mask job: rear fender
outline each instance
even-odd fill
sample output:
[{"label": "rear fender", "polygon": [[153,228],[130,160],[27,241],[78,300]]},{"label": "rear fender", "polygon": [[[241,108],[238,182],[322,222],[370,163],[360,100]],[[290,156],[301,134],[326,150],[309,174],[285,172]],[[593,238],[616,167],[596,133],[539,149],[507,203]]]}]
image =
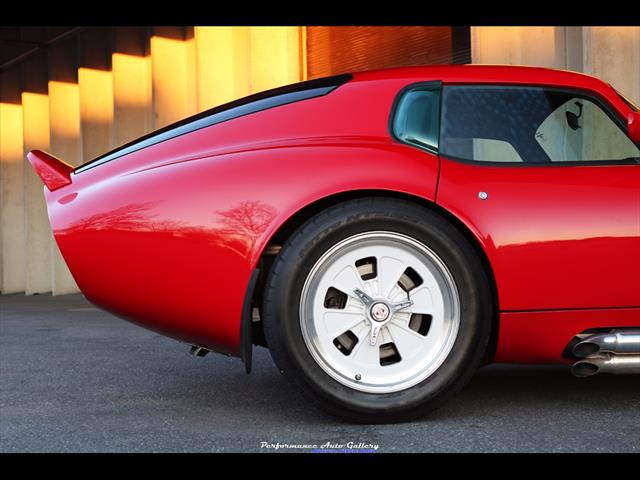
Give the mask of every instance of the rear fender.
[{"label": "rear fender", "polygon": [[126,319],[180,340],[236,356],[241,356],[241,322],[249,283],[263,250],[279,227],[299,210],[323,198],[340,193],[361,190],[385,190],[401,192],[434,201],[439,167],[437,156],[383,139],[350,138],[313,140],[305,146],[270,148],[225,154],[100,177],[102,166],[72,177],[74,182],[63,189],[46,192],[50,221],[61,251],[80,288],[90,301]]}]

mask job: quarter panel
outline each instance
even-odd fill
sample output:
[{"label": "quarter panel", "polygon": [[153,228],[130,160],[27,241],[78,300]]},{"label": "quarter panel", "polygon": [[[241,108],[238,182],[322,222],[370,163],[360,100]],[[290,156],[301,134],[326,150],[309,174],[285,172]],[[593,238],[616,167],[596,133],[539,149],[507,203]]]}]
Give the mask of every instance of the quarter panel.
[{"label": "quarter panel", "polygon": [[270,237],[291,215],[308,204],[332,194],[362,189],[395,190],[434,200],[438,169],[438,157],[380,138],[310,139],[306,145],[244,151],[167,164],[107,177],[99,181],[82,180],[83,174],[74,178],[74,183],[62,191],[47,192],[51,225],[61,250],[79,286],[89,300],[111,312],[172,337],[238,356],[241,309],[249,277]]}]

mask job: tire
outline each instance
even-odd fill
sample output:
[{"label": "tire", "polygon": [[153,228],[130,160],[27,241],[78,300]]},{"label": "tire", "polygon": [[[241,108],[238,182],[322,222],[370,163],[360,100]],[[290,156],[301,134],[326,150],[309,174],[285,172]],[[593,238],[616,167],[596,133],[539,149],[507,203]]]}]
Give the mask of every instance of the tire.
[{"label": "tire", "polygon": [[[282,373],[302,388],[303,392],[325,410],[346,420],[361,423],[385,423],[411,420],[433,410],[465,386],[482,363],[490,337],[492,321],[491,293],[486,273],[473,248],[462,234],[446,220],[432,211],[407,201],[387,198],[372,197],[348,201],[318,213],[290,236],[272,265],[266,282],[262,310],[266,340],[275,363]],[[379,329],[373,345],[373,328]],[[392,283],[401,270],[400,282]],[[403,302],[413,302],[403,309]]]}]

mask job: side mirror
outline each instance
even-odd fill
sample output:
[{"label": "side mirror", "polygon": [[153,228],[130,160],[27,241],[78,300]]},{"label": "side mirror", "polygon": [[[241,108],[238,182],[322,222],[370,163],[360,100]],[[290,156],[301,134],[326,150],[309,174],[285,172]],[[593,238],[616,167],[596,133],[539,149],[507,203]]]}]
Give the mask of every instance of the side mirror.
[{"label": "side mirror", "polygon": [[632,111],[627,116],[628,126],[628,130],[629,136],[634,143],[640,144],[640,112],[636,111]]},{"label": "side mirror", "polygon": [[582,115],[583,111],[583,104],[580,102],[573,102],[578,108],[578,114],[568,111],[565,112],[567,122],[570,128],[575,131],[581,128],[580,123],[579,125],[579,120]]}]

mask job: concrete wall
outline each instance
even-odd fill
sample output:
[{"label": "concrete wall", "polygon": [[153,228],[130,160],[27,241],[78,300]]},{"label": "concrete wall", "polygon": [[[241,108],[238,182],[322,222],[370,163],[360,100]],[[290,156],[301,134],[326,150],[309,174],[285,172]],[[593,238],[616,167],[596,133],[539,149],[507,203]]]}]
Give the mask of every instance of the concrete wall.
[{"label": "concrete wall", "polygon": [[601,78],[610,83],[636,104],[640,104],[640,27],[591,27],[584,28],[583,41],[584,46],[583,65],[583,71]]},{"label": "concrete wall", "polygon": [[0,74],[0,292],[5,293],[23,292],[30,294],[49,292],[64,294],[78,291],[50,231],[43,195],[43,185],[26,160],[25,154],[32,149],[47,150],[74,165],[78,165],[150,131],[206,109],[258,91],[302,80],[306,73],[300,68],[302,28],[295,27],[118,27],[114,28],[90,28],[73,37],[57,43]]},{"label": "concrete wall", "polygon": [[2,74],[0,96],[0,282],[2,292],[11,293],[24,291],[25,279],[25,241],[24,220],[25,216],[24,193],[23,146],[23,108],[20,102],[20,81],[18,72],[7,72]]},{"label": "concrete wall", "polygon": [[640,103],[640,27],[472,27],[472,63],[523,65],[531,65],[574,70],[594,75],[607,81],[636,103]]}]

